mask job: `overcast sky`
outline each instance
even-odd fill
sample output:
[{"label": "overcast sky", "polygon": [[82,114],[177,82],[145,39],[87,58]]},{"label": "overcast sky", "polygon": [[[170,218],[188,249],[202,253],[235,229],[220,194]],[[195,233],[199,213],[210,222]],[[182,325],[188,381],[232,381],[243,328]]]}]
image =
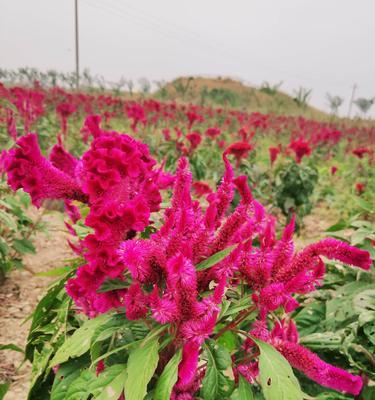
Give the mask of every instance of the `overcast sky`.
[{"label": "overcast sky", "polygon": [[[122,76],[136,80],[142,76],[154,80],[169,79],[182,75],[216,75],[238,77],[253,85],[260,85],[264,80],[273,83],[283,81],[282,89],[290,93],[300,86],[313,89],[311,104],[327,109],[326,92],[344,97],[347,101],[341,111],[346,114],[353,84],[358,84],[357,97],[375,97],[375,0],[136,0],[79,0],[79,19],[81,68],[88,67],[93,74],[100,74],[113,81]],[[51,68],[64,71],[74,70],[74,0],[0,0],[0,68],[36,67],[43,70]],[[375,104],[370,115],[375,116]]]}]

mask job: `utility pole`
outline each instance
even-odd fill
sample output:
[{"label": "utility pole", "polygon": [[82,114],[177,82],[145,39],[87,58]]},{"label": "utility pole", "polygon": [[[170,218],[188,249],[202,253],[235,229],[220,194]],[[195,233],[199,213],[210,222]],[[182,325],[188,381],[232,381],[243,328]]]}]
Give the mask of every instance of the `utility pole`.
[{"label": "utility pole", "polygon": [[78,0],[75,0],[75,54],[76,74],[76,89],[79,90],[79,35],[78,16]]},{"label": "utility pole", "polygon": [[355,93],[357,88],[357,84],[354,84],[352,90],[352,92],[349,104],[348,113],[348,118],[350,118],[351,113],[352,109],[352,105],[354,101],[355,97]]}]

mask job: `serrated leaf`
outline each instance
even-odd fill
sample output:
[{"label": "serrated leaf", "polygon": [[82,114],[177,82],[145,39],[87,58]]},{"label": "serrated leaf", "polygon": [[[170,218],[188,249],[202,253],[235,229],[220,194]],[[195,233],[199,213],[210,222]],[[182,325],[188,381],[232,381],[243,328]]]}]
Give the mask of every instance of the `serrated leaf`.
[{"label": "serrated leaf", "polygon": [[65,362],[71,358],[79,357],[80,356],[89,350],[90,346],[91,338],[94,333],[96,328],[107,321],[111,318],[111,314],[102,314],[95,318],[87,321],[79,328],[74,332],[72,336],[68,337],[61,347],[57,351],[50,363],[50,367],[52,367]]},{"label": "serrated leaf", "polygon": [[196,267],[196,271],[201,271],[209,268],[213,266],[221,261],[225,258],[234,250],[237,245],[232,245],[214,254],[205,260],[199,263]]},{"label": "serrated leaf", "polygon": [[177,381],[178,377],[178,367],[182,357],[182,352],[180,349],[170,360],[164,369],[161,375],[158,380],[155,390],[153,398],[155,400],[161,400],[170,399],[173,387]]},{"label": "serrated leaf", "polygon": [[287,360],[275,349],[270,345],[258,339],[253,339],[258,346],[260,351],[259,362],[260,381],[265,400],[302,400],[305,398],[298,381],[294,374],[292,369]]},{"label": "serrated leaf", "polygon": [[135,348],[130,352],[127,366],[128,371],[125,383],[125,392],[126,400],[143,400],[147,392],[147,386],[155,371],[158,363],[159,357],[158,351],[159,347],[158,336],[151,334],[155,337],[150,338],[146,337],[139,346]]}]

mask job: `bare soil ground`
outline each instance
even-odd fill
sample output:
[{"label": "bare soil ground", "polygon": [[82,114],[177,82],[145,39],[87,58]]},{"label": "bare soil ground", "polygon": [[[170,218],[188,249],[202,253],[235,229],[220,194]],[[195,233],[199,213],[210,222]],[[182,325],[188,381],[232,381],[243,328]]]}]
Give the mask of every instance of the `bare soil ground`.
[{"label": "bare soil ground", "polygon": [[[19,270],[13,272],[0,289],[0,344],[7,344],[12,343],[22,348],[25,346],[30,322],[22,323],[32,312],[37,302],[43,294],[47,286],[53,279],[44,277],[38,277],[25,270]],[[64,260],[71,257],[72,253],[67,243],[68,234],[65,229],[60,212],[50,212],[42,217],[47,226],[47,234],[39,232],[34,239],[36,254],[25,257],[24,262],[28,269],[38,273],[63,265]],[[20,367],[24,354],[12,351],[0,351],[0,381],[11,381],[11,386],[4,400],[25,400],[27,396],[31,370],[30,362],[25,363]]]}]

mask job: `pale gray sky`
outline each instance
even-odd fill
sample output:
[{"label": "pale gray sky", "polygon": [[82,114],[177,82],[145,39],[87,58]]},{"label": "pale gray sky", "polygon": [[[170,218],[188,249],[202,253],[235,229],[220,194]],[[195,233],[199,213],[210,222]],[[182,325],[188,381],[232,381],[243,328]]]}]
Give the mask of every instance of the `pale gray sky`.
[{"label": "pale gray sky", "polygon": [[[282,89],[290,93],[301,85],[313,89],[311,104],[327,109],[325,96],[326,92],[344,97],[347,101],[341,111],[346,114],[352,85],[358,83],[357,97],[375,97],[375,0],[136,0],[79,0],[81,67],[88,67],[92,73],[104,75],[110,81],[122,76],[136,80],[142,76],[152,80],[169,79],[182,75],[215,75],[239,77],[251,84],[260,85],[264,80],[273,83],[284,81]],[[50,68],[66,71],[74,70],[74,0],[0,0],[0,68],[14,68],[25,66],[36,67],[42,70]],[[375,105],[370,115],[375,116]]]}]

